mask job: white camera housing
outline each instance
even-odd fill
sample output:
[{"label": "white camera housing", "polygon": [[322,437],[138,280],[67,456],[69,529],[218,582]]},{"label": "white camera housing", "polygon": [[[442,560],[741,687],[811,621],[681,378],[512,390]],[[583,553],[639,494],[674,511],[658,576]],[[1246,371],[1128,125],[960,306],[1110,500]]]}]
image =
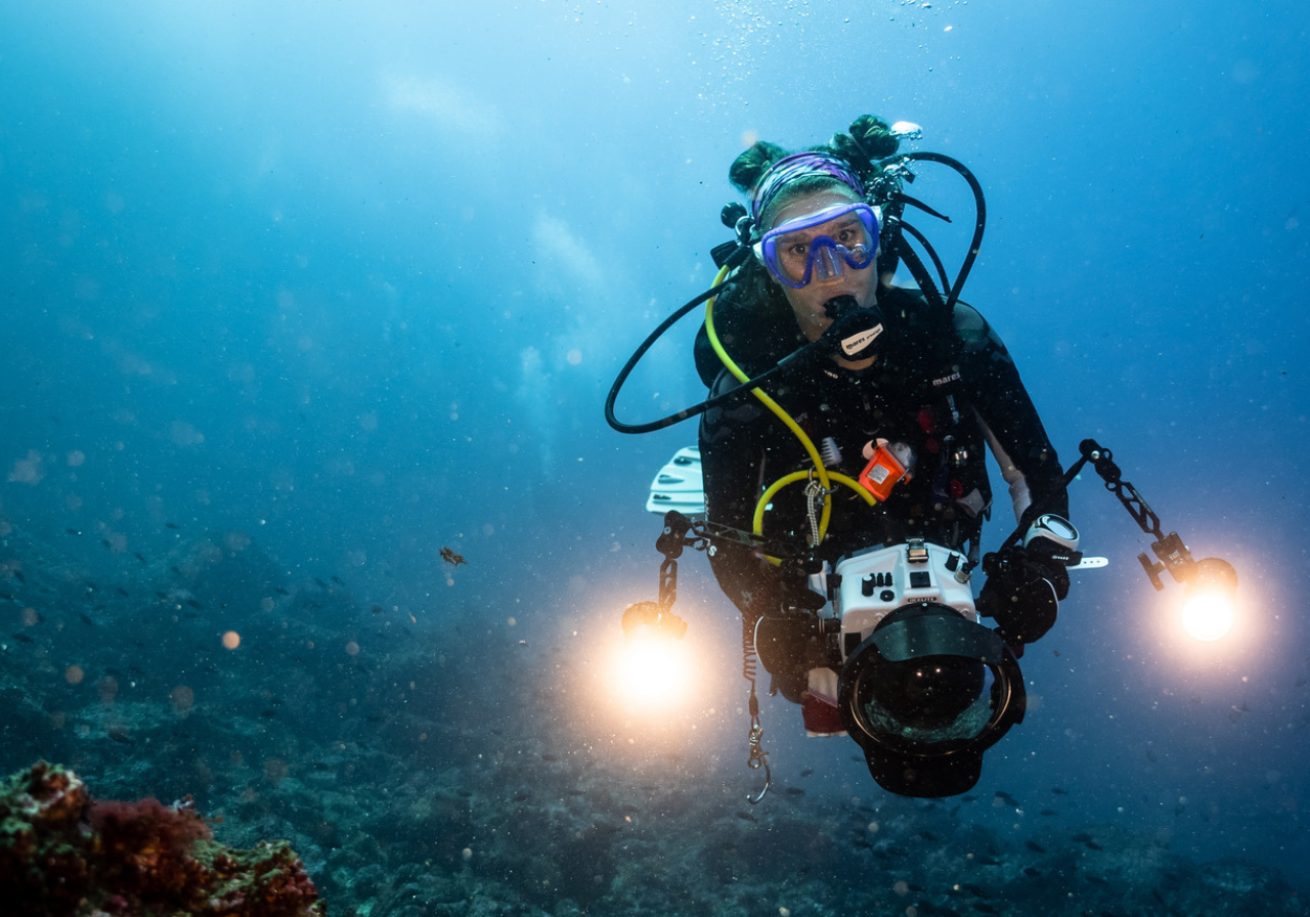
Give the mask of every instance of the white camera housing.
[{"label": "white camera housing", "polygon": [[951,607],[976,624],[979,620],[968,576],[962,572],[967,559],[960,552],[912,538],[908,543],[863,551],[844,558],[837,563],[832,578],[837,580],[832,596],[835,615],[840,621],[840,650],[844,662],[888,613],[904,605],[931,602]]}]

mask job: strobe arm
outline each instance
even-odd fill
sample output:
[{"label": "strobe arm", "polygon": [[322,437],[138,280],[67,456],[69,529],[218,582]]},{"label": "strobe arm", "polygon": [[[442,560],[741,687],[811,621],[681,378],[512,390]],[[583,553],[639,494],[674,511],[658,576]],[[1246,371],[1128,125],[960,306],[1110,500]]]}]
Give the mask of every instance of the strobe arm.
[{"label": "strobe arm", "polygon": [[1155,589],[1159,591],[1164,588],[1160,573],[1168,572],[1178,583],[1199,585],[1200,580],[1213,577],[1227,579],[1231,574],[1232,586],[1236,586],[1236,574],[1227,562],[1212,558],[1196,562],[1177,532],[1163,533],[1159,518],[1132,484],[1122,479],[1120,470],[1113,460],[1113,453],[1092,439],[1085,439],[1080,444],[1080,459],[1071,466],[1065,477],[1067,484],[1089,461],[1107,488],[1118,499],[1144,532],[1155,537],[1151,548],[1158,560],[1153,562],[1146,553],[1139,554],[1138,559]]},{"label": "strobe arm", "polygon": [[[1176,581],[1196,590],[1213,587],[1229,592],[1235,592],[1238,577],[1232,565],[1219,558],[1194,559],[1177,532],[1164,533],[1159,518],[1132,483],[1122,480],[1122,472],[1114,461],[1112,452],[1092,439],[1085,439],[1079,445],[1080,457],[1065,472],[1063,479],[1066,489],[1089,462],[1142,531],[1154,537],[1151,548],[1157,559],[1153,562],[1146,553],[1139,554],[1138,559],[1156,591],[1165,588],[1160,574],[1167,572]],[[1025,532],[1022,525],[1012,532],[997,553],[1002,553],[1017,544]]]}]

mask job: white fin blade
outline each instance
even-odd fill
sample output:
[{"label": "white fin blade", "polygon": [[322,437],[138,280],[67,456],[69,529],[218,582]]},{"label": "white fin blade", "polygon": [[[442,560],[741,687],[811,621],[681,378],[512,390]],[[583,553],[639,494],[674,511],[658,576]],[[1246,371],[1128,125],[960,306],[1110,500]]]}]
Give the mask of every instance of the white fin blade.
[{"label": "white fin blade", "polygon": [[658,472],[652,484],[646,507],[648,512],[663,515],[672,509],[691,517],[704,517],[706,510],[700,454],[697,447],[684,447]]}]

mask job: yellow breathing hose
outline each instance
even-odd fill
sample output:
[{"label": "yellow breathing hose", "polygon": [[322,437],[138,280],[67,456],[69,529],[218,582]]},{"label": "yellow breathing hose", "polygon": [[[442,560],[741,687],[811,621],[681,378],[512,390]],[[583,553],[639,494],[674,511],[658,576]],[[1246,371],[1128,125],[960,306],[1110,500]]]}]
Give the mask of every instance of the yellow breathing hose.
[{"label": "yellow breathing hose", "polygon": [[[816,544],[821,543],[826,534],[831,512],[832,480],[843,484],[855,491],[870,505],[876,505],[875,497],[855,480],[846,475],[827,471],[819,452],[809,437],[790,415],[767,394],[757,387],[751,392],[790,429],[804,447],[815,467],[814,471],[797,471],[784,476],[769,486],[757,502],[753,518],[753,534],[762,536],[764,511],[775,494],[783,487],[798,480],[808,480],[816,473],[824,490],[822,514],[819,521]],[[743,384],[749,382],[749,377],[728,355],[717,334],[713,320],[713,309],[716,297],[712,297],[706,302],[705,323],[708,340],[724,366]],[[712,286],[720,285],[730,271],[726,265],[716,275]],[[770,562],[777,564],[777,559],[769,558]]]}]

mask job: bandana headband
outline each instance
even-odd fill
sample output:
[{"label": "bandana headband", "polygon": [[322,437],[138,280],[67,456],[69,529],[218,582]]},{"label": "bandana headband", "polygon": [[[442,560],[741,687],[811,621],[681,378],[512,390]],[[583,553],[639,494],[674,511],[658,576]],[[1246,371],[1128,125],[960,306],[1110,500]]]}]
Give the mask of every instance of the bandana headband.
[{"label": "bandana headband", "polygon": [[756,223],[786,186],[798,179],[816,173],[831,175],[857,192],[863,200],[864,194],[863,184],[844,160],[826,154],[813,152],[803,152],[787,156],[774,163],[758,182],[751,195],[751,214]]}]

